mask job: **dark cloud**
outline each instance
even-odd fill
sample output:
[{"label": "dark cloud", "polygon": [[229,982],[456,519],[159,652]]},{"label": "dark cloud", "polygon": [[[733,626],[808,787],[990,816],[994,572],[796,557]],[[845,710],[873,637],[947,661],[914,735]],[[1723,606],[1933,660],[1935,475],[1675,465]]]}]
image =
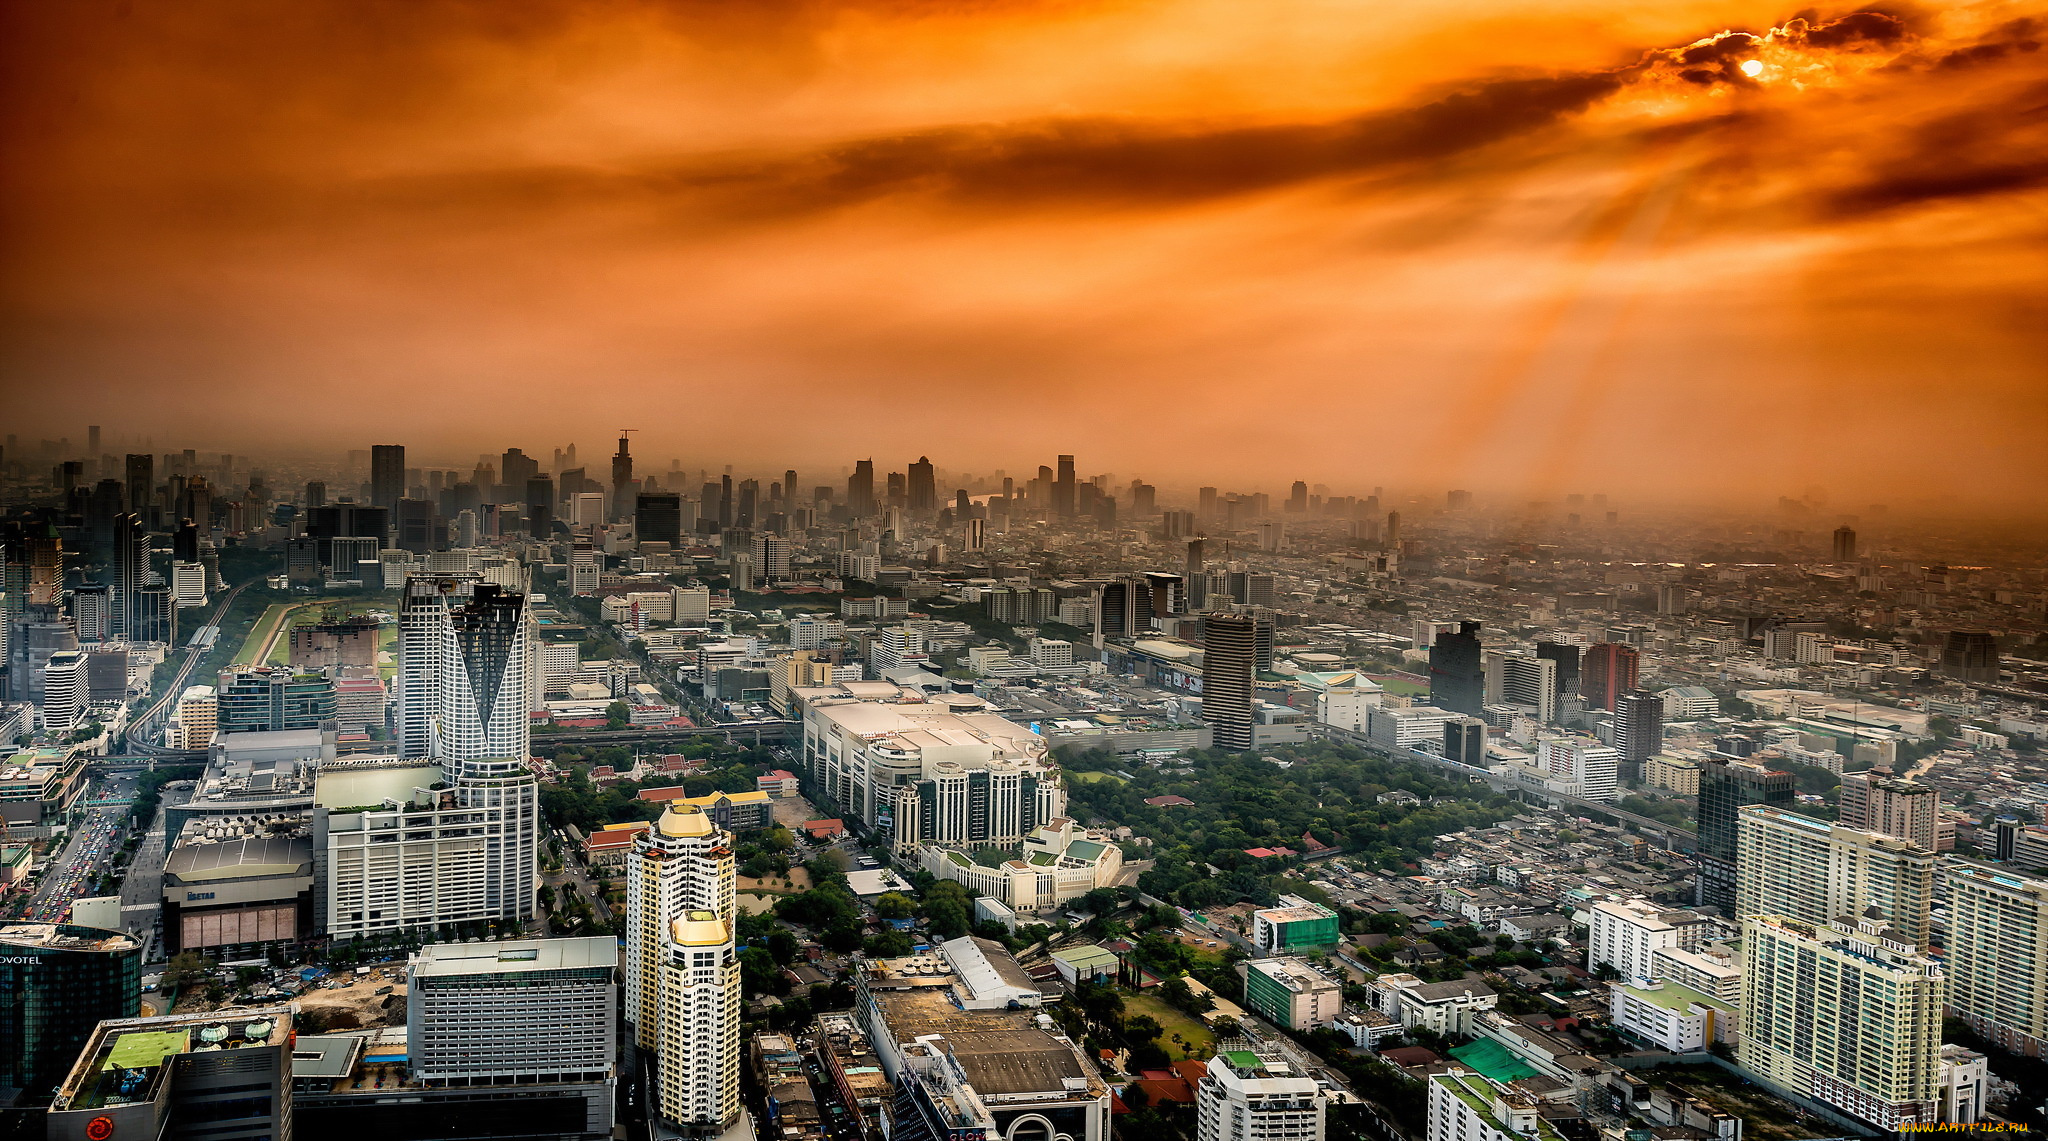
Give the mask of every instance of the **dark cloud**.
[{"label": "dark cloud", "polygon": [[1788,37],[1812,47],[1836,50],[1865,50],[1895,46],[1907,38],[1909,33],[1904,21],[1897,16],[1875,11],[1858,11],[1829,22],[1813,24],[1798,20],[1787,26]]},{"label": "dark cloud", "polygon": [[1935,62],[1942,69],[1961,69],[1999,62],[2010,56],[2035,53],[2041,50],[2043,29],[2040,21],[2025,16],[2005,23],[1974,44],[1948,52]]},{"label": "dark cloud", "polygon": [[2036,82],[2020,89],[2005,102],[1942,115],[1891,141],[1869,168],[1868,177],[1827,197],[1826,206],[1836,213],[1853,216],[1942,201],[1978,198],[2048,186],[2048,82]]}]

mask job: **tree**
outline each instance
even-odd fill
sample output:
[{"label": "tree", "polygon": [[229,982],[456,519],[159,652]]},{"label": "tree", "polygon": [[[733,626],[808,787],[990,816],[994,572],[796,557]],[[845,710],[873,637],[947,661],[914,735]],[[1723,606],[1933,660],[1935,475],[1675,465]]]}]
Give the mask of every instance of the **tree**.
[{"label": "tree", "polygon": [[605,713],[607,730],[620,730],[628,728],[631,723],[631,707],[623,701],[613,701],[606,706]]},{"label": "tree", "polygon": [[884,892],[877,898],[874,905],[876,913],[883,919],[908,919],[915,913],[917,904],[911,898],[899,892]]},{"label": "tree", "polygon": [[1117,909],[1120,904],[1120,900],[1116,892],[1109,888],[1095,888],[1084,895],[1079,902],[1082,909],[1096,915],[1105,915]]},{"label": "tree", "polygon": [[960,902],[948,896],[926,902],[921,908],[934,936],[943,939],[956,938],[966,933],[968,928],[968,912]]},{"label": "tree", "polygon": [[1127,1043],[1135,1049],[1159,1037],[1163,1031],[1161,1025],[1150,1016],[1139,1014],[1125,1019],[1123,1026],[1123,1035]]},{"label": "tree", "polygon": [[1211,1029],[1217,1040],[1221,1041],[1238,1036],[1242,1033],[1242,1029],[1236,1018],[1229,1016],[1223,1016],[1214,1020],[1211,1024]]}]

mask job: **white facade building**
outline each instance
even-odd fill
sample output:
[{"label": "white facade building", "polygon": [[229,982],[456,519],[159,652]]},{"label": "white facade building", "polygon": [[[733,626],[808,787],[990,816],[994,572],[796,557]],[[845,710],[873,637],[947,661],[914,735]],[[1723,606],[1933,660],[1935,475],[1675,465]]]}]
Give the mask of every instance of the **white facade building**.
[{"label": "white facade building", "polygon": [[1656,956],[1663,949],[1694,950],[1706,940],[1712,926],[1704,917],[1692,912],[1669,909],[1638,899],[1597,901],[1588,910],[1588,970],[1596,970],[1603,965],[1611,966],[1624,981],[1659,977]]},{"label": "white facade building", "polygon": [[1595,741],[1578,738],[1548,738],[1539,742],[1541,763],[1552,779],[1569,788],[1573,794],[1586,799],[1606,802],[1615,799],[1619,784],[1619,768],[1622,758],[1620,751]]},{"label": "white facade building", "polygon": [[1280,1054],[1233,1050],[1221,1052],[1209,1061],[1207,1072],[1197,1086],[1197,1141],[1323,1141],[1325,1097],[1314,1077],[1296,1071]]},{"label": "white facade building", "polygon": [[408,960],[406,1008],[408,1063],[414,1077],[429,1084],[564,1081],[606,1081],[615,1077],[619,948],[614,937],[599,937],[428,944]]},{"label": "white facade building", "polygon": [[1427,1141],[1565,1141],[1561,1132],[1540,1114],[1541,1102],[1533,1096],[1473,1073],[1458,1071],[1431,1076],[1428,1082],[1427,1113]]}]

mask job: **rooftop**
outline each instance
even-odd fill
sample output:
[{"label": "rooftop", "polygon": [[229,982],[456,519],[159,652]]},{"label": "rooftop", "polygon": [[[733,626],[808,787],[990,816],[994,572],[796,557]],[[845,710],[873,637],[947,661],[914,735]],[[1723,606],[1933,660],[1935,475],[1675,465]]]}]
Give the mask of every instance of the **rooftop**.
[{"label": "rooftop", "polygon": [[409,960],[408,975],[414,978],[496,974],[618,966],[619,948],[617,939],[605,936],[516,940],[477,944],[449,943],[427,944]]},{"label": "rooftop", "polygon": [[0,945],[77,952],[120,952],[137,949],[140,945],[133,937],[122,932],[67,924],[13,922],[0,925]]}]

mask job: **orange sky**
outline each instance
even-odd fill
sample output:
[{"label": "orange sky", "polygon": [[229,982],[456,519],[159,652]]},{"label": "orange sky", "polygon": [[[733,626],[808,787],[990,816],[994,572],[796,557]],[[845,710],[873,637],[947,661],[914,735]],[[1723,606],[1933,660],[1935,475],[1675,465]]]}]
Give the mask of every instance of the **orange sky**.
[{"label": "orange sky", "polygon": [[647,458],[827,471],[872,453],[889,469],[923,451],[953,471],[1025,470],[1068,450],[1090,471],[1280,490],[1297,476],[1345,491],[1458,485],[1518,498],[1595,489],[1622,496],[1769,497],[1824,486],[1839,502],[1952,496],[1987,508],[2041,501],[2048,479],[2048,2],[1790,11],[1757,3],[1426,0],[674,0],[643,3],[72,0],[0,8],[1,369],[11,432],[80,436],[84,422],[239,451],[397,441],[453,462],[508,445],[597,449],[623,424]]}]

